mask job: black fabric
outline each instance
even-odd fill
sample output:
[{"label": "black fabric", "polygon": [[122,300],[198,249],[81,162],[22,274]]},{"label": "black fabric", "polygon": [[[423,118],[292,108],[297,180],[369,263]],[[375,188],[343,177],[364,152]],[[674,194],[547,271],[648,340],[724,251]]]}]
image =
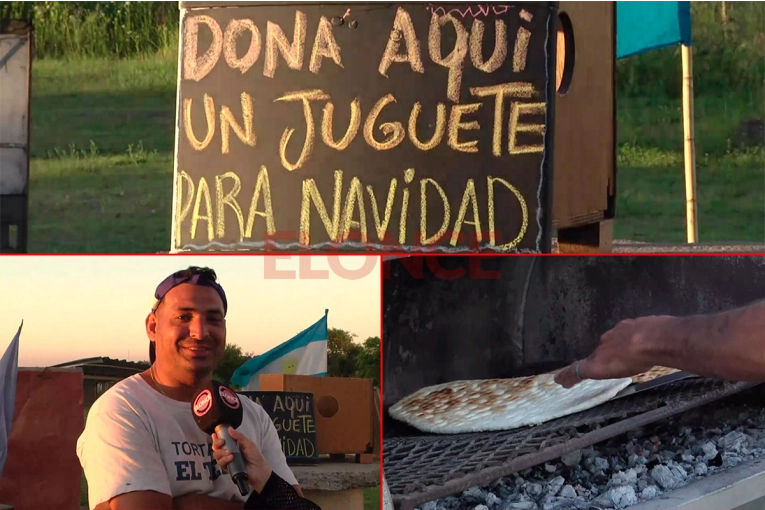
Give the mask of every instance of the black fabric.
[{"label": "black fabric", "polygon": [[244,506],[244,510],[257,510],[261,509],[278,510],[322,510],[318,505],[307,499],[300,497],[294,487],[285,481],[272,471],[271,475],[260,493],[253,491],[252,495],[248,498]]}]

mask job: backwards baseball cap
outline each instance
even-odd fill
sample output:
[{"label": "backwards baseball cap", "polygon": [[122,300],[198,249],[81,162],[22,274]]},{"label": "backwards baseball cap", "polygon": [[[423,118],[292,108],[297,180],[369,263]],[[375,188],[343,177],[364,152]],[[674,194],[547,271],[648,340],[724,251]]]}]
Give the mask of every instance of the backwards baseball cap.
[{"label": "backwards baseball cap", "polygon": [[[154,298],[151,309],[152,313],[156,312],[162,301],[168,292],[177,286],[186,283],[213,288],[217,292],[223,302],[224,317],[227,312],[227,301],[225,293],[221,286],[217,281],[217,276],[214,270],[207,268],[203,268],[191,266],[186,269],[178,271],[169,276],[159,284],[155,291]],[[149,351],[150,357],[150,361],[153,365],[156,355],[154,342],[150,340],[150,346]]]}]

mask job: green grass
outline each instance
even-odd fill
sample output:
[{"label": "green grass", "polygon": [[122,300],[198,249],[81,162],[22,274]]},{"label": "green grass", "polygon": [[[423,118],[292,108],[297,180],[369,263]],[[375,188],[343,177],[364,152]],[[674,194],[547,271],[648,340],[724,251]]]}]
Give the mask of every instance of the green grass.
[{"label": "green grass", "polygon": [[[126,59],[41,60],[34,63],[32,120],[30,211],[30,251],[52,253],[139,253],[167,251],[170,245],[176,64],[175,58],[160,56]],[[681,242],[685,240],[685,191],[682,148],[681,102],[664,98],[636,98],[623,95],[618,100],[618,161],[616,238],[652,242]],[[736,145],[736,132],[741,121],[763,116],[763,100],[751,94],[722,94],[716,97],[701,97],[696,100],[697,185],[700,241],[762,242],[765,238],[765,151],[761,148],[741,148]]]},{"label": "green grass", "polygon": [[30,228],[30,252],[62,253],[139,253],[167,251],[170,240],[175,93],[175,60],[158,56],[150,58],[116,61],[93,59],[74,61],[42,60],[34,63],[31,127]]},{"label": "green grass", "polygon": [[[683,148],[683,131],[680,100],[675,101],[637,98],[620,98],[618,108],[617,215],[615,226],[616,238],[652,242],[686,242],[685,182]],[[720,96],[697,98],[695,109],[697,203],[700,242],[738,241],[743,242],[765,242],[765,151],[762,145],[758,147],[741,146],[737,132],[742,121],[765,116],[762,99]]]},{"label": "green grass", "polygon": [[154,153],[139,152],[125,155],[76,155],[33,161],[31,168],[30,219],[30,251],[54,253],[142,253],[166,251],[170,241],[172,156]]},{"label": "green grass", "polygon": [[129,146],[142,142],[145,150],[169,154],[173,151],[174,117],[176,94],[176,62],[174,56],[153,56],[126,60],[105,59],[51,60],[38,60],[33,63],[32,138],[31,148],[33,157],[55,156],[57,151],[68,151],[72,145],[87,151],[93,142],[103,153],[116,154],[125,152]]},{"label": "green grass", "polygon": [[380,487],[376,487],[372,488],[365,489],[364,494],[364,506],[365,510],[380,510]]}]

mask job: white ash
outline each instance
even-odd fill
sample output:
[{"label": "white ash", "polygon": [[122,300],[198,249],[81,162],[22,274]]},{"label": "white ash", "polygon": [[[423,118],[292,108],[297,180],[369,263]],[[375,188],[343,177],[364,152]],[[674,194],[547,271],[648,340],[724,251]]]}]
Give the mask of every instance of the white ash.
[{"label": "white ash", "polygon": [[597,445],[564,455],[560,458],[514,474],[483,487],[472,488],[455,497],[449,497],[423,504],[418,510],[589,510],[622,509],[657,497],[701,478],[719,473],[747,461],[765,456],[765,410],[742,401],[713,404],[672,417],[659,423],[635,430]]}]

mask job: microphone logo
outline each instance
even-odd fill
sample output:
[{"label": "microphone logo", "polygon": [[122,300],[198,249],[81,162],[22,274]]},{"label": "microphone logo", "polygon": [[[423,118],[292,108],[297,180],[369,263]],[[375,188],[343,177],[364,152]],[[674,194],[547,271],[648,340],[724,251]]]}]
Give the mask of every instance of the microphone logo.
[{"label": "microphone logo", "polygon": [[205,389],[197,396],[193,404],[193,411],[195,415],[200,417],[205,415],[212,407],[212,395],[209,389]]},{"label": "microphone logo", "polygon": [[219,393],[222,400],[228,407],[235,410],[239,408],[241,404],[239,399],[237,395],[229,388],[224,386],[219,386]]}]

